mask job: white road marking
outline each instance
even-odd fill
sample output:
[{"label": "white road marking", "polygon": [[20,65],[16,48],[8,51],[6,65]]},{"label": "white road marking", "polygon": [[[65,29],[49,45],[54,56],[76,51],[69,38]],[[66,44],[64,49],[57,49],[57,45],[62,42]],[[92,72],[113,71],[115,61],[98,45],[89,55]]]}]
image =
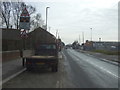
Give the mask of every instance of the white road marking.
[{"label": "white road marking", "polygon": [[118,62],[111,61],[107,59],[101,58],[99,58],[107,62],[109,62],[113,64],[118,65]]},{"label": "white road marking", "polygon": [[62,88],[62,80],[60,80],[60,87],[58,88]]},{"label": "white road marking", "polygon": [[59,55],[59,59],[62,59],[62,55]]},{"label": "white road marking", "polygon": [[18,72],[13,75],[12,75],[4,80],[2,81],[0,81],[0,86],[3,86],[1,85],[7,82],[7,81],[15,77],[27,69],[26,68],[22,69],[22,70]]},{"label": "white road marking", "polygon": [[56,88],[59,88],[60,87],[60,83],[61,82],[57,81],[56,86]]},{"label": "white road marking", "polygon": [[[100,69],[108,73],[118,79],[119,77],[120,79],[120,77],[106,69],[102,67],[95,64],[96,63],[88,62],[90,61],[86,59],[86,61],[94,66],[95,66]],[[75,53],[74,56],[76,56]],[[78,61],[78,60],[79,59],[75,60]],[[104,60],[106,60],[105,58]]]},{"label": "white road marking", "polygon": [[104,71],[108,73],[117,78],[120,78],[120,77],[114,74],[108,70],[107,70],[104,68],[94,64],[95,63],[88,62],[91,64]]},{"label": "white road marking", "polygon": [[101,58],[101,59],[106,61],[108,59]]},{"label": "white road marking", "polygon": [[62,55],[64,56],[65,60],[67,60],[67,58],[62,51]]}]

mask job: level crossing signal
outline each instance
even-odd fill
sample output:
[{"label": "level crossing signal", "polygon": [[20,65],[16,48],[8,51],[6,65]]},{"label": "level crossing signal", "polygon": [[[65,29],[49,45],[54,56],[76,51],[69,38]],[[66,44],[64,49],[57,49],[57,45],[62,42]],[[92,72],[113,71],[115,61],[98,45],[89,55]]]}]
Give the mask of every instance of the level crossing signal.
[{"label": "level crossing signal", "polygon": [[26,8],[27,7],[25,7],[22,12],[20,16],[20,20],[19,27],[20,29],[29,30],[30,30],[30,16]]},{"label": "level crossing signal", "polygon": [[20,33],[21,37],[22,38],[27,38],[28,36],[26,30],[21,30],[21,35]]}]

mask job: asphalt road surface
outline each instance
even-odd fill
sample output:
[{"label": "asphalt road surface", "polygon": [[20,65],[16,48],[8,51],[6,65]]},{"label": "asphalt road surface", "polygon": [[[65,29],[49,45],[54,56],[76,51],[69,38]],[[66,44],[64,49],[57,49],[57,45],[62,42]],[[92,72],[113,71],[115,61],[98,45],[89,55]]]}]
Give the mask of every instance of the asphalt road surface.
[{"label": "asphalt road surface", "polygon": [[59,67],[58,72],[51,72],[51,70],[50,69],[40,70],[34,70],[30,72],[26,71],[25,71],[19,75],[5,83],[2,87],[5,88],[118,88],[118,77],[119,79],[118,72],[118,66],[117,66],[113,64],[102,61],[100,59],[89,56],[84,53],[81,53],[76,51],[72,49],[66,49],[62,51],[62,55],[63,55],[62,59],[59,60]]}]

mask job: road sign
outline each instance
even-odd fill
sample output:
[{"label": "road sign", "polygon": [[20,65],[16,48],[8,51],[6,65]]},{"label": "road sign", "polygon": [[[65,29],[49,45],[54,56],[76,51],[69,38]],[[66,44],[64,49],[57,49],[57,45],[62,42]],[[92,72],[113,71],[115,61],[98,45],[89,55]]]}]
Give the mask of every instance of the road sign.
[{"label": "road sign", "polygon": [[21,12],[21,16],[27,17],[25,16],[30,16],[26,8],[26,6],[23,10],[22,14]]},{"label": "road sign", "polygon": [[23,38],[27,38],[28,36],[26,32],[26,30],[22,30],[24,31],[21,31],[21,37]]},{"label": "road sign", "polygon": [[19,23],[20,29],[30,30],[30,23],[28,22],[29,23],[25,22],[21,22]]},{"label": "road sign", "polygon": [[26,8],[26,6],[20,16],[20,20],[19,27],[21,29],[30,30],[30,16]]}]

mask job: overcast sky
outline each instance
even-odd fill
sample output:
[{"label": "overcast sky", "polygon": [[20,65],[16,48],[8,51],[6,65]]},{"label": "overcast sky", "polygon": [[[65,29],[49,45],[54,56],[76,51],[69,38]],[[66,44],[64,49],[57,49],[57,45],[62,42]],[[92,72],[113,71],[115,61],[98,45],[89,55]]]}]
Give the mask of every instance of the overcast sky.
[{"label": "overcast sky", "polygon": [[89,28],[92,28],[92,40],[95,41],[99,41],[99,39],[100,37],[102,41],[117,41],[118,39],[118,1],[120,0],[33,0],[25,0],[27,3],[32,5],[37,8],[35,9],[37,10],[36,13],[41,13],[43,20],[45,20],[45,13],[46,7],[50,7],[48,10],[48,27],[51,27],[50,30],[51,33],[55,35],[56,35],[56,31],[57,29],[61,38],[66,44],[71,43],[76,40],[79,40],[79,35],[80,37],[80,41],[82,44],[83,40],[82,32],[84,32],[84,41],[87,40],[91,40],[91,29]]}]

